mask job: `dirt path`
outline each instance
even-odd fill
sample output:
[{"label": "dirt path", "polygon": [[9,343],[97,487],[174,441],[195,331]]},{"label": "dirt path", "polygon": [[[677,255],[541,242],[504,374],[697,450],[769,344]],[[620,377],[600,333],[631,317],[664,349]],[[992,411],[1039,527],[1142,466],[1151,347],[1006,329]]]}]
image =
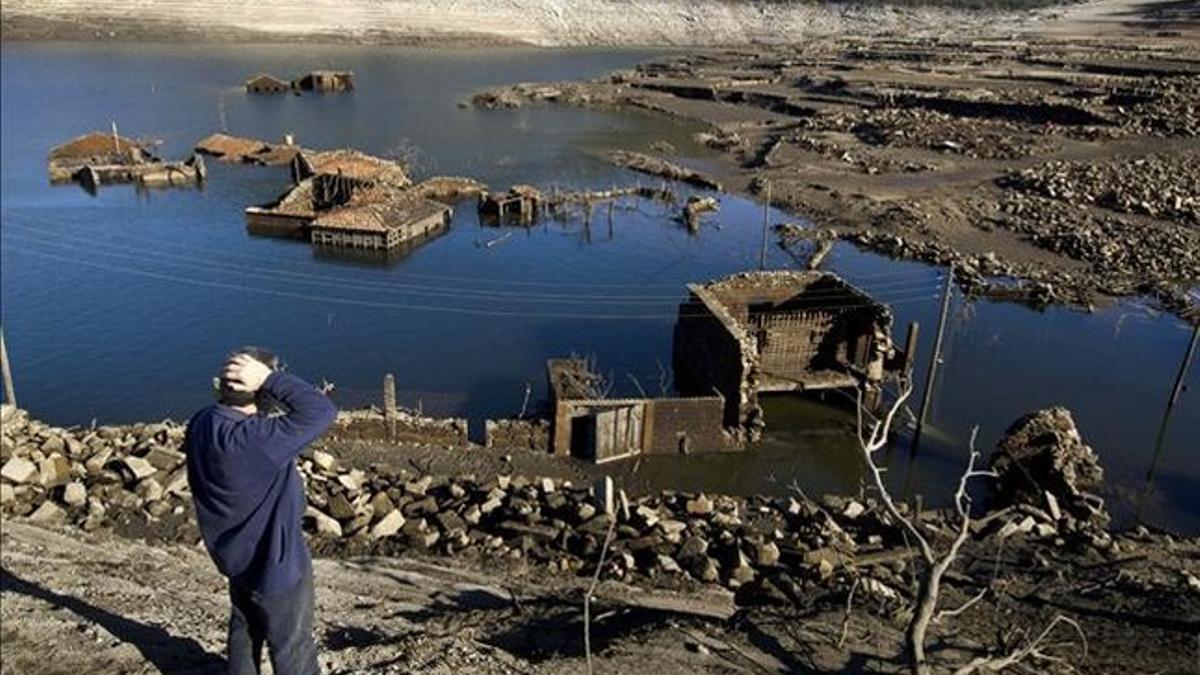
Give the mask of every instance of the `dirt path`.
[{"label": "dirt path", "polygon": [[1047,35],[1095,36],[1165,31],[1176,32],[1182,36],[1200,36],[1200,4],[1192,0],[1100,0],[1075,6],[1045,12],[1046,20],[1030,27],[1031,31]]},{"label": "dirt path", "polygon": [[[6,519],[0,537],[3,567],[0,571],[1,673],[187,673],[221,673],[228,606],[225,585],[202,549],[175,545],[156,547],[108,536],[58,532]],[[434,564],[411,558],[316,560],[317,626],[323,665],[327,673],[581,673],[580,589],[574,580],[550,585],[522,578],[520,572],[488,577],[441,558]],[[720,646],[727,638],[718,619],[733,612],[729,597],[696,595],[684,598],[616,589],[600,595],[594,638],[600,672],[744,672],[745,658],[740,666],[687,647],[698,639]],[[773,658],[745,643],[736,647],[761,663],[773,663]]]}]

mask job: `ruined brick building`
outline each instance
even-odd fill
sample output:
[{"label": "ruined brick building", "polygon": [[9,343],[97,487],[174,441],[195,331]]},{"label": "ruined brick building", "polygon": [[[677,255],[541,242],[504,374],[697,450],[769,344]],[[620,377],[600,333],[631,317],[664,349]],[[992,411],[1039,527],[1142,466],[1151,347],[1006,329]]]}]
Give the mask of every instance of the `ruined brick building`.
[{"label": "ruined brick building", "polygon": [[764,424],[758,394],[770,392],[793,392],[862,387],[876,391],[888,372],[907,369],[909,346],[902,353],[894,347],[890,334],[893,319],[890,310],[832,273],[820,272],[773,271],[741,273],[709,283],[688,285],[690,296],[680,307],[674,335],[673,362],[677,389],[687,394],[720,394],[724,399],[724,426],[742,430],[749,439],[757,436]]}]

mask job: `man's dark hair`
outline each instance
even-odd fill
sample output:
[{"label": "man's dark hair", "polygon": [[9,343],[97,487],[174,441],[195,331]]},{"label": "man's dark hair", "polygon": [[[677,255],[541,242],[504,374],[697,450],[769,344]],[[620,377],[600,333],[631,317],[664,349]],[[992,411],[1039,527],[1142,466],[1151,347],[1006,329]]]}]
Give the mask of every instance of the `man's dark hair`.
[{"label": "man's dark hair", "polygon": [[[246,392],[233,389],[224,378],[220,378],[218,385],[218,400],[221,404],[233,406],[242,406],[260,402],[259,396],[261,392]],[[278,357],[272,352],[264,348],[253,346],[247,346],[234,350],[228,354],[227,360],[239,355],[246,355],[274,370],[278,369],[280,365]]]}]

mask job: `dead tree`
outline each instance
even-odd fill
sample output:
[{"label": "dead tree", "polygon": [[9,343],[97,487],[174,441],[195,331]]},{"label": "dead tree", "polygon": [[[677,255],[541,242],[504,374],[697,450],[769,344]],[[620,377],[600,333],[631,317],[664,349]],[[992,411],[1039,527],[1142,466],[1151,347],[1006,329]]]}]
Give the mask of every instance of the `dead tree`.
[{"label": "dead tree", "polygon": [[[954,538],[944,551],[939,552],[912,517],[904,515],[896,505],[883,479],[884,470],[876,462],[876,453],[886,446],[894,419],[912,393],[912,384],[906,377],[900,384],[900,391],[883,417],[865,421],[863,394],[860,388],[858,395],[857,434],[870,485],[877,491],[887,512],[915,542],[919,558],[924,568],[918,575],[917,596],[905,637],[910,672],[914,675],[929,675],[931,671],[925,650],[926,638],[930,624],[934,620],[944,576],[956,560],[962,547],[971,535],[973,521],[970,512],[971,499],[967,491],[968,481],[978,477],[996,477],[995,472],[975,469],[980,454],[974,449],[978,427],[972,430],[967,466],[959,479],[953,502],[958,521]],[[977,658],[954,671],[956,675],[985,671],[998,671],[1028,658],[1053,659],[1039,650],[1042,644],[1053,630],[1061,624],[1072,626],[1082,639],[1086,651],[1086,639],[1077,623],[1061,615],[1054,618],[1038,636],[1026,646],[1001,656],[986,656]],[[978,596],[959,609],[943,613],[947,615],[957,614],[979,600]]]}]

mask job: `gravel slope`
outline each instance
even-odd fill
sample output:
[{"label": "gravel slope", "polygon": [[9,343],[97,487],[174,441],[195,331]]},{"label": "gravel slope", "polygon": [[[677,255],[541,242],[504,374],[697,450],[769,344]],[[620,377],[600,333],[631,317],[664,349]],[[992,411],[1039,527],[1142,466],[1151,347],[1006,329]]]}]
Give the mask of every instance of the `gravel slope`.
[{"label": "gravel slope", "polygon": [[523,43],[543,46],[744,44],[758,42],[794,42],[810,36],[838,33],[873,34],[901,30],[911,33],[943,34],[949,30],[1007,31],[1035,16],[986,12],[961,12],[931,8],[894,8],[709,0],[468,0],[313,0],[299,4],[281,0],[114,0],[98,3],[81,0],[5,0],[0,13],[5,38],[73,38],[82,39],[187,38],[209,40],[308,40],[362,42],[439,42],[462,40],[484,43]]}]

